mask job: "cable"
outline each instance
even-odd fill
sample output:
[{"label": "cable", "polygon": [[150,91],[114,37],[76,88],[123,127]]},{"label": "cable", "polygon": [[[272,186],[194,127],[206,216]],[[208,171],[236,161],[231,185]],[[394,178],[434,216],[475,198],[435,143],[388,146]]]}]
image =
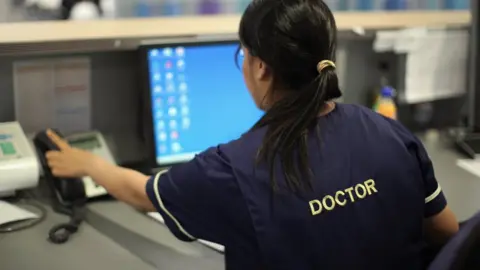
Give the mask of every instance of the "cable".
[{"label": "cable", "polygon": [[56,244],[61,244],[65,243],[69,240],[71,235],[77,232],[80,225],[83,222],[85,214],[84,202],[79,202],[74,204],[71,211],[70,220],[68,223],[63,223],[56,225],[49,230],[48,237],[49,241]]},{"label": "cable", "polygon": [[11,223],[5,224],[7,225],[0,226],[0,233],[9,233],[16,232],[31,228],[37,225],[45,220],[47,213],[46,209],[43,206],[36,202],[32,201],[32,199],[18,199],[17,197],[16,204],[34,208],[36,209],[38,213],[36,213],[39,217],[36,219]]}]

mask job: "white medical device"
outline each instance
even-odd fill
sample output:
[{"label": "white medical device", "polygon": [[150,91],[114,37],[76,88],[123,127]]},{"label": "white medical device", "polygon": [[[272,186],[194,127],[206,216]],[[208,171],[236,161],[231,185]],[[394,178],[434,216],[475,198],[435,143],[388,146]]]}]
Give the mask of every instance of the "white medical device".
[{"label": "white medical device", "polygon": [[[66,135],[66,139],[71,146],[92,152],[93,153],[114,164],[116,163],[108,147],[104,138],[100,132],[95,131],[67,136]],[[85,188],[86,195],[88,198],[92,198],[108,194],[104,187],[98,185],[89,177],[84,177],[83,180]]]},{"label": "white medical device", "polygon": [[0,123],[0,197],[14,195],[15,191],[34,187],[38,185],[39,175],[39,164],[37,160],[36,154],[19,123],[17,122],[8,122],[6,123]]}]

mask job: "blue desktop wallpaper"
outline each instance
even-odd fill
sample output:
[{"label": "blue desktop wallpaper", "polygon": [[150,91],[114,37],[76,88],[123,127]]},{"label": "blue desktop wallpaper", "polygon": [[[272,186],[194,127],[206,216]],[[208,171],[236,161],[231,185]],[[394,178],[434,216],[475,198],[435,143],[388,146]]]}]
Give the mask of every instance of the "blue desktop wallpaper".
[{"label": "blue desktop wallpaper", "polygon": [[248,131],[263,114],[255,105],[244,83],[241,70],[236,66],[234,56],[239,44],[233,43],[220,43],[216,44],[188,45],[168,48],[164,47],[149,49],[149,68],[154,126],[157,158],[158,163],[172,163],[185,161],[191,158],[195,154],[213,146],[239,138],[244,132]]}]

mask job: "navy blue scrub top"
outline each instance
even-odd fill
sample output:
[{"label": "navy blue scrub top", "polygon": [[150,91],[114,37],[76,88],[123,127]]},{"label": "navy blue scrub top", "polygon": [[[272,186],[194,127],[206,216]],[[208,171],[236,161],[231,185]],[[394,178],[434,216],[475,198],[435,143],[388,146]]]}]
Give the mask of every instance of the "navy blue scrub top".
[{"label": "navy blue scrub top", "polygon": [[[313,171],[313,191],[295,195],[282,188],[273,195],[266,166],[255,166],[255,158],[265,132],[263,128],[249,132],[237,140],[211,148],[198,155],[190,162],[172,167],[168,172],[152,176],[146,187],[147,194],[173,234],[181,240],[188,241],[203,239],[225,245],[226,269],[263,269],[284,270],[331,269],[402,269],[422,269],[421,253],[425,247],[423,231],[423,219],[439,213],[446,207],[446,200],[436,180],[431,162],[421,142],[398,122],[385,118],[365,107],[337,103],[335,110],[318,120],[321,141],[313,130],[308,143],[310,165]],[[285,186],[281,171],[276,176],[281,187]]]}]

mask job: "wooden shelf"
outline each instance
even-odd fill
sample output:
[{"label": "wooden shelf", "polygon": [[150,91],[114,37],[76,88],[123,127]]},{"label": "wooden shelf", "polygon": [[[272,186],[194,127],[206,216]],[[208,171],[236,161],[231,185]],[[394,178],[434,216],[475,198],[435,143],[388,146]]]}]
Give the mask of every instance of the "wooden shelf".
[{"label": "wooden shelf", "polygon": [[[234,35],[237,31],[240,18],[238,15],[219,15],[214,16],[179,17],[171,18],[131,19],[93,21],[65,21],[10,23],[0,24],[0,44],[4,45],[11,44],[26,44],[52,42],[85,41],[127,39],[144,39],[206,35]],[[339,30],[350,30],[356,28],[363,28],[367,30],[428,26],[464,26],[470,24],[470,13],[466,11],[413,12],[406,11],[402,12],[367,12],[361,13],[353,12],[335,13]]]}]

